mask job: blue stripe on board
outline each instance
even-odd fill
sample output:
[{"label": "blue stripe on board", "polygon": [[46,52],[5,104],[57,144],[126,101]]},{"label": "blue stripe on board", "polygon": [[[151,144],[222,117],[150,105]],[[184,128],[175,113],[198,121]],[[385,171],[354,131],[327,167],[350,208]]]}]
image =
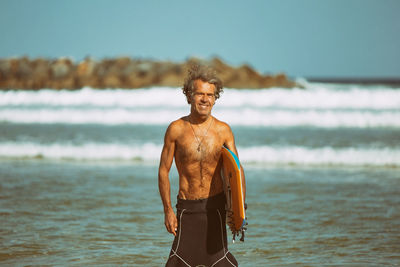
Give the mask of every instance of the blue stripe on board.
[{"label": "blue stripe on board", "polygon": [[230,150],[226,147],[225,147],[230,153],[233,157],[234,158],[237,165],[240,171],[240,163],[238,157]]}]

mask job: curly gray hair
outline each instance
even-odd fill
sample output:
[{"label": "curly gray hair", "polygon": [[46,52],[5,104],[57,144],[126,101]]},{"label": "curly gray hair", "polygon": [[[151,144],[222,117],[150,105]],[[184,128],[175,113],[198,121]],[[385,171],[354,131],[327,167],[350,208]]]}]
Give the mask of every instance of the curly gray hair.
[{"label": "curly gray hair", "polygon": [[196,64],[189,66],[188,74],[186,78],[182,89],[184,94],[186,95],[187,101],[190,105],[193,94],[194,90],[194,81],[198,80],[202,80],[203,82],[207,82],[211,84],[214,84],[215,88],[215,99],[218,99],[223,91],[223,87],[222,82],[217,76],[215,71],[209,67]]}]

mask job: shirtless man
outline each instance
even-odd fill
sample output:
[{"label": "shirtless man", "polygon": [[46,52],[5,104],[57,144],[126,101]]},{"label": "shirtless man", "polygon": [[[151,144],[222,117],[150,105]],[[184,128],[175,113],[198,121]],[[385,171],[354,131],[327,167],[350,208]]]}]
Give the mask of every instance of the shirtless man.
[{"label": "shirtless man", "polygon": [[[221,175],[222,160],[221,155],[222,146],[226,146],[237,155],[234,137],[229,125],[217,119],[211,115],[212,109],[222,90],[222,83],[211,69],[199,66],[195,66],[190,69],[184,85],[183,91],[191,107],[190,114],[171,123],[166,132],[159,167],[159,190],[164,208],[165,224],[167,231],[175,236],[170,255],[166,266],[194,266],[201,265],[210,266],[218,262],[218,266],[237,266],[236,260],[228,250],[227,245],[225,218],[225,197],[223,193],[223,183]],[[169,173],[174,157],[179,176],[179,189],[177,205],[177,215],[175,214],[171,204]],[[243,177],[244,177],[243,168],[241,168]]]}]

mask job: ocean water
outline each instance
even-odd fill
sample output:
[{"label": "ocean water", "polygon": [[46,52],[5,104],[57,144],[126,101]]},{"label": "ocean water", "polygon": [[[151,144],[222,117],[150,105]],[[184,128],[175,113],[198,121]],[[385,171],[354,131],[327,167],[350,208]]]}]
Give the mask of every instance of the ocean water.
[{"label": "ocean water", "polygon": [[[0,266],[48,265],[81,266],[92,265],[163,266],[167,258],[173,238],[164,228],[162,208],[157,186],[157,171],[164,133],[169,122],[188,114],[189,106],[179,88],[146,88],[134,90],[100,90],[85,88],[80,90],[0,91]],[[249,228],[244,243],[236,242],[228,247],[242,266],[290,265],[309,266],[396,266],[400,265],[400,88],[380,85],[307,83],[307,89],[284,89],[246,90],[226,89],[214,107],[213,115],[230,124],[235,136],[240,158],[246,172]],[[176,196],[178,176],[175,168],[171,170],[172,196]]]}]

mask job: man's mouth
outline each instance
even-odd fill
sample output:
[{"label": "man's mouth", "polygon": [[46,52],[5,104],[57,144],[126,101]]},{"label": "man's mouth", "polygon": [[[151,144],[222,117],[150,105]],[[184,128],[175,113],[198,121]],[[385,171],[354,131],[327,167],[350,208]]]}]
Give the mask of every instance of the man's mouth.
[{"label": "man's mouth", "polygon": [[200,104],[199,106],[202,108],[207,108],[209,106],[206,104]]}]

